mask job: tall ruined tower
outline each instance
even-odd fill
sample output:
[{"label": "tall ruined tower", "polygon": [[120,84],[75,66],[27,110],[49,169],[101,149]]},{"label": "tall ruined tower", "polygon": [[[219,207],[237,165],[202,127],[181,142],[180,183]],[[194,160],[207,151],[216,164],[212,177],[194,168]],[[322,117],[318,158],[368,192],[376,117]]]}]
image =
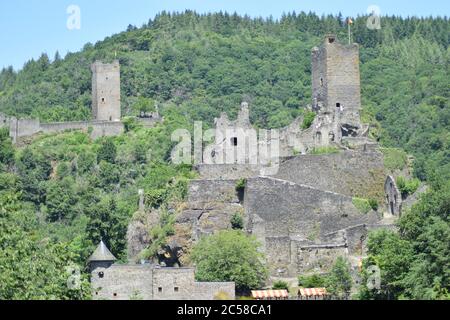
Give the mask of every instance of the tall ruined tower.
[{"label": "tall ruined tower", "polygon": [[313,110],[320,114],[325,115],[333,119],[337,136],[352,136],[356,135],[357,130],[361,128],[360,119],[361,102],[360,85],[359,50],[358,44],[345,45],[338,42],[336,36],[332,35],[327,35],[323,44],[318,48],[316,47],[312,49],[312,84]]},{"label": "tall ruined tower", "polygon": [[92,81],[92,105],[93,119],[101,121],[120,121],[121,117],[120,92],[120,68],[119,61],[115,60],[112,64],[107,64],[97,61],[91,66],[92,74],[93,72]]}]

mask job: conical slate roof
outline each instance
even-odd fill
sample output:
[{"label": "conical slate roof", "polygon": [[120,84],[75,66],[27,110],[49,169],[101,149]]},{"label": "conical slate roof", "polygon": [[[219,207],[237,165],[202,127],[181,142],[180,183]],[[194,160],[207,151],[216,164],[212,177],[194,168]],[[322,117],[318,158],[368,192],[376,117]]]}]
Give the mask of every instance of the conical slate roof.
[{"label": "conical slate roof", "polygon": [[109,261],[115,261],[117,260],[114,256],[109,250],[106,246],[102,240],[94,252],[87,261],[90,262]]}]

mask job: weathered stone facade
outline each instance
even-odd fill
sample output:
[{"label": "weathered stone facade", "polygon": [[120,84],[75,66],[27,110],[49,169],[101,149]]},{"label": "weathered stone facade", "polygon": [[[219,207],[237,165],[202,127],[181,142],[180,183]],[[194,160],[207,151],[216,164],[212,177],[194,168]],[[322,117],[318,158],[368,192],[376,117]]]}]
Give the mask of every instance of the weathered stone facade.
[{"label": "weathered stone facade", "polygon": [[[229,228],[232,213],[242,209],[246,232],[255,235],[262,245],[272,277],[292,278],[304,273],[329,271],[337,256],[350,256],[353,263],[365,254],[365,244],[369,229],[391,226],[383,222],[382,210],[363,213],[354,205],[354,197],[377,200],[382,204],[389,190],[385,188],[386,171],[384,167],[383,154],[379,152],[377,143],[367,138],[368,128],[360,123],[361,100],[358,44],[342,45],[332,36],[327,36],[321,47],[312,49],[313,107],[316,117],[309,129],[301,129],[303,118],[298,118],[290,125],[276,131],[277,144],[271,135],[257,135],[249,120],[248,103],[242,103],[237,119],[232,122],[225,113],[215,120],[216,134],[214,144],[205,150],[203,157],[204,163],[195,166],[201,178],[191,182],[185,207],[177,218],[177,224],[188,230],[194,240],[202,235]],[[274,159],[269,156],[264,159],[258,152],[269,147],[279,148],[275,171],[265,170]],[[310,154],[313,149],[332,145],[336,150],[331,153],[319,154]],[[246,178],[246,186],[240,196],[234,186],[238,180]],[[254,160],[255,150],[249,151],[239,158],[238,151],[247,151],[250,145],[257,146],[257,161]]]},{"label": "weathered stone facade", "polygon": [[389,213],[396,216],[400,216],[401,215],[402,207],[402,196],[396,184],[395,180],[392,176],[388,176],[385,183],[384,188],[385,188],[386,200],[387,209]]},{"label": "weathered stone facade", "polygon": [[122,122],[114,121],[115,122],[103,121],[86,121],[72,122],[50,123],[40,123],[40,121],[35,119],[21,119],[11,118],[10,123],[10,136],[15,144],[21,138],[33,136],[37,134],[59,133],[74,130],[79,130],[88,133],[92,139],[96,139],[100,137],[109,136],[116,136],[122,134],[124,131],[124,126]]},{"label": "weathered stone facade", "polygon": [[91,285],[93,292],[93,298],[96,300],[129,300],[133,299],[152,300],[213,300],[224,296],[231,300],[235,299],[235,286],[234,282],[195,282],[195,268],[163,268],[159,266],[147,264],[122,265],[114,263],[115,259],[102,242],[89,260],[91,273]]},{"label": "weathered stone facade", "polygon": [[92,106],[93,118],[100,121],[120,121],[121,117],[120,90],[120,64],[117,60],[112,63],[108,64],[97,61],[91,66],[92,75]]}]

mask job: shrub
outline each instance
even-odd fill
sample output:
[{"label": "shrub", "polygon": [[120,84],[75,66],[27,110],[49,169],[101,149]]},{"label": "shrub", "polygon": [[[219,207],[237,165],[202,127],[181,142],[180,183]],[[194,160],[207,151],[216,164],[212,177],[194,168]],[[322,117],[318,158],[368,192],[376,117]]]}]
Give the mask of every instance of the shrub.
[{"label": "shrub", "polygon": [[246,185],[247,181],[245,178],[242,178],[238,180],[236,184],[236,191],[240,192],[244,190]]},{"label": "shrub", "polygon": [[326,275],[315,274],[314,275],[306,276],[299,276],[298,279],[298,284],[300,287],[307,288],[318,288],[325,287],[326,281]]},{"label": "shrub", "polygon": [[231,224],[233,229],[236,230],[242,230],[244,226],[243,218],[241,214],[239,212],[235,212],[232,217],[231,220]]},{"label": "shrub", "polygon": [[314,148],[311,152],[311,154],[317,155],[326,154],[330,154],[339,153],[340,151],[340,149],[336,147],[332,146],[325,146],[323,147],[318,147]]},{"label": "shrub", "polygon": [[415,178],[410,180],[408,180],[401,176],[400,176],[396,178],[396,182],[397,186],[401,193],[403,197],[406,197],[416,192],[419,187],[421,181]]},{"label": "shrub", "polygon": [[372,210],[373,209],[369,201],[370,200],[355,197],[355,198],[352,199],[353,206],[354,205],[361,213],[366,214]]},{"label": "shrub", "polygon": [[380,149],[384,155],[384,164],[387,169],[391,171],[397,170],[401,170],[407,166],[407,153],[402,150],[394,148],[382,148]]},{"label": "shrub", "polygon": [[379,205],[377,200],[375,199],[369,199],[368,202],[369,200],[369,204],[372,209],[372,210],[377,211],[378,211]]},{"label": "shrub", "polygon": [[283,281],[278,281],[274,282],[273,286],[273,290],[289,290],[289,284],[287,282]]},{"label": "shrub", "polygon": [[301,126],[302,129],[305,130],[311,127],[311,126],[315,119],[316,115],[316,113],[312,111],[308,111],[304,116],[303,122]]},{"label": "shrub", "polygon": [[146,193],[146,203],[151,207],[157,208],[164,202],[167,197],[167,190],[165,189],[152,189]]}]

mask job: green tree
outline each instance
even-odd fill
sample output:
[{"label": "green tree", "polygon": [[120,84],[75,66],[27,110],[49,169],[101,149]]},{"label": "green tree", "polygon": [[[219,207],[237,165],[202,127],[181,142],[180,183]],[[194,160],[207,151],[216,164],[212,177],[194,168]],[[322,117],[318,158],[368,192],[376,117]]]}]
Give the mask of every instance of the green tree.
[{"label": "green tree", "polygon": [[0,277],[0,300],[78,300],[90,298],[90,286],[86,275],[82,274],[83,267],[76,264],[78,257],[68,250],[67,243],[54,243],[49,239],[41,239],[36,236],[36,223],[32,214],[24,209],[14,193],[0,194],[0,264],[1,268]]},{"label": "green tree", "polygon": [[262,260],[263,256],[258,250],[260,245],[254,237],[246,236],[242,231],[234,230],[232,231],[222,231],[210,236],[202,238],[195,246],[192,251],[191,256],[192,261],[196,264],[197,272],[196,276],[199,281],[234,281],[238,292],[244,293],[251,289],[262,288],[267,277],[267,271]]},{"label": "green tree", "polygon": [[331,271],[326,280],[326,287],[328,291],[331,295],[336,297],[340,299],[346,299],[349,297],[352,286],[352,279],[350,269],[350,264],[346,259],[342,257],[338,257]]},{"label": "green tree", "polygon": [[108,138],[103,140],[99,149],[97,153],[97,161],[99,164],[102,160],[111,163],[115,163],[115,161],[117,153],[117,149],[113,141],[113,139]]}]

